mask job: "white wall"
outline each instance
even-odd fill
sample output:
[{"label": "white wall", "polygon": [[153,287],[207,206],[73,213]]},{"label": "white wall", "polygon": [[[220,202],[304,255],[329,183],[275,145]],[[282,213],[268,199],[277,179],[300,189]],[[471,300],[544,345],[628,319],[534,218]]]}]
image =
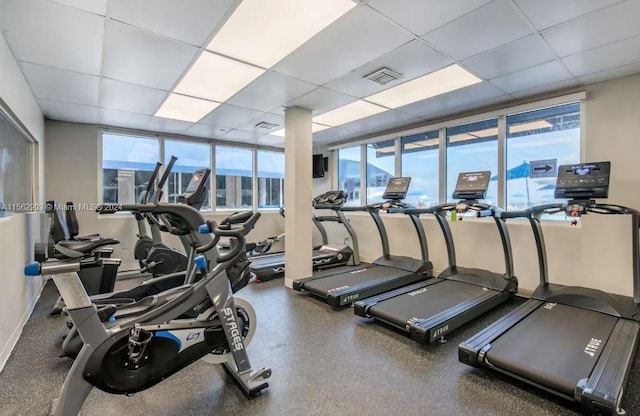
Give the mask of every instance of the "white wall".
[{"label": "white wall", "polygon": [[[3,367],[20,335],[23,326],[28,318],[41,290],[43,283],[42,278],[26,279],[23,272],[24,265],[32,259],[32,247],[36,238],[40,236],[40,215],[15,214],[8,218],[0,218],[0,261],[3,271],[2,291],[0,291],[0,305],[2,305],[2,318],[0,322],[0,372]],[[8,113],[10,119],[28,133],[37,143],[39,156],[35,162],[34,173],[34,200],[42,202],[44,187],[43,153],[44,149],[44,118],[34,97],[16,61],[3,36],[0,33],[0,110]]]},{"label": "white wall", "polygon": [[[98,172],[101,166],[98,149],[98,139],[101,129],[95,125],[70,123],[47,120],[46,125],[47,150],[46,155],[46,174],[47,180],[46,199],[62,202],[72,201],[76,203],[93,204],[97,203],[99,195]],[[137,240],[137,226],[132,215],[99,215],[91,211],[79,211],[78,216],[81,234],[99,233],[103,236],[119,239],[122,243],[115,247],[114,256],[122,260],[121,270],[131,270],[139,267],[133,256],[133,248]],[[263,211],[255,229],[248,235],[248,241],[259,241],[268,237],[279,235],[284,229],[284,221],[277,211]],[[163,233],[164,242],[176,248],[182,249],[179,238]],[[204,213],[204,217],[219,221],[227,215],[223,212],[213,213]]]},{"label": "white wall", "polygon": [[[630,219],[626,217],[598,216],[594,214],[582,218],[580,226],[573,227],[567,222],[545,221],[543,226],[547,245],[549,274],[551,280],[557,283],[586,286],[624,295],[632,296],[631,240]],[[586,87],[587,95],[585,107],[586,161],[612,161],[612,172],[609,202],[640,209],[640,143],[638,135],[640,131],[640,74]],[[458,264],[464,266],[486,268],[500,272],[505,271],[498,233],[491,219],[466,219],[451,225],[455,241]],[[514,267],[523,293],[528,294],[537,286],[539,279],[534,240],[527,222],[511,220],[508,224],[514,252]],[[392,253],[419,257],[416,235],[408,218],[396,215],[384,216]],[[379,237],[370,216],[357,213],[348,215],[358,235],[361,255],[365,260],[373,260],[381,254]],[[426,230],[430,257],[436,271],[446,268],[446,253],[443,238],[435,220],[426,215],[422,220]],[[346,235],[342,230],[332,229],[329,240],[338,241]],[[327,189],[323,181],[314,191],[315,195]]]}]

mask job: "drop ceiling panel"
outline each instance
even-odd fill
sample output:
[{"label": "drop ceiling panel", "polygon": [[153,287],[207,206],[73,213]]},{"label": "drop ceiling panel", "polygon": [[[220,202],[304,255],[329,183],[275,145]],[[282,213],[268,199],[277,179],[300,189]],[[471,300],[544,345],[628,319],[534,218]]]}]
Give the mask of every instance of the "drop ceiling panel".
[{"label": "drop ceiling panel", "polygon": [[170,90],[199,50],[195,47],[180,42],[162,37],[134,27],[110,20],[107,24],[105,40],[105,46],[103,71],[105,77],[159,89]]},{"label": "drop ceiling panel", "polygon": [[98,122],[98,107],[67,103],[43,99],[37,99],[38,103],[44,115],[50,119],[79,123],[94,124]]},{"label": "drop ceiling panel", "polygon": [[246,87],[229,100],[228,103],[234,105],[254,109],[265,112],[272,110],[313,90],[316,86],[312,84],[289,77],[273,71],[268,71]]},{"label": "drop ceiling panel", "polygon": [[[264,113],[237,128],[247,131],[254,131],[260,135],[267,134],[274,131],[284,128],[285,120],[284,116],[279,114]],[[257,124],[263,122],[278,125],[270,129],[256,127]]]},{"label": "drop ceiling panel", "polygon": [[[312,115],[317,115],[342,106],[357,100],[357,98],[352,96],[333,91],[326,88],[320,87],[301,97],[285,104],[288,107],[297,106],[312,110]],[[284,114],[283,108],[278,112]]]},{"label": "drop ceiling panel", "polygon": [[6,38],[18,60],[96,75],[100,74],[104,28],[104,18],[90,13],[49,1],[35,0],[2,0],[0,4],[0,26],[5,32]]},{"label": "drop ceiling panel", "polygon": [[160,90],[134,84],[103,78],[101,82],[100,103],[101,107],[149,115],[154,114],[166,96],[167,91]]},{"label": "drop ceiling panel", "polygon": [[195,124],[188,129],[185,134],[191,136],[207,138],[221,138],[229,129],[216,126],[198,123],[199,124]]},{"label": "drop ceiling panel", "polygon": [[86,11],[103,16],[106,14],[107,0],[52,0],[52,1]]},{"label": "drop ceiling panel", "polygon": [[541,39],[539,35],[534,34],[473,57],[472,57],[461,62],[464,66],[476,75],[486,79],[493,78],[553,60],[556,57],[550,47]]},{"label": "drop ceiling panel", "polygon": [[575,87],[579,86],[579,81],[575,78],[571,78],[571,79],[540,85],[531,89],[519,91],[512,94],[512,97],[516,98],[520,98],[531,97],[536,95],[554,91],[558,91]]},{"label": "drop ceiling panel", "polygon": [[38,98],[77,104],[96,106],[98,102],[99,82],[100,78],[98,76],[58,69],[46,66],[24,63],[22,65],[24,75],[29,83],[34,94]]},{"label": "drop ceiling panel", "polygon": [[[429,73],[453,63],[451,59],[445,57],[419,40],[414,40],[375,60],[325,85],[325,87],[357,97],[361,98],[395,86],[425,74]],[[382,85],[363,79],[363,77],[383,67],[386,67],[402,75],[402,79]]]},{"label": "drop ceiling panel", "polygon": [[584,84],[589,84],[603,81],[627,76],[640,73],[640,62],[632,64],[623,66],[600,72],[579,77],[579,81]]},{"label": "drop ceiling panel", "polygon": [[475,103],[503,96],[506,94],[488,82],[483,82],[474,85],[444,94],[421,101],[404,106],[397,109],[398,111],[421,118],[432,119],[434,113],[440,113],[444,110],[453,109],[471,103]]},{"label": "drop ceiling panel", "polygon": [[206,41],[213,29],[218,26],[235,0],[189,0],[187,5],[183,0],[166,0],[162,1],[152,0],[110,0],[110,14],[113,19],[123,22],[194,45],[200,46]]},{"label": "drop ceiling panel", "polygon": [[263,112],[227,104],[221,104],[210,114],[198,122],[202,124],[212,125],[230,129],[235,128],[250,121],[260,116]]},{"label": "drop ceiling panel", "polygon": [[284,148],[284,138],[278,136],[266,135],[262,135],[264,136],[260,136],[256,141],[256,144],[266,146],[270,146]]},{"label": "drop ceiling panel", "polygon": [[362,135],[370,134],[376,132],[387,130],[414,123],[420,122],[422,119],[394,110],[388,110],[381,113],[348,123],[341,125],[340,128],[344,130],[358,133]]},{"label": "drop ceiling panel", "polygon": [[542,35],[559,56],[563,57],[614,42],[640,34],[640,1],[634,0],[629,0],[597,11],[567,22],[543,31]]},{"label": "drop ceiling panel", "polygon": [[550,62],[506,75],[489,80],[499,88],[509,93],[516,93],[525,90],[543,86],[551,83],[563,81],[573,77],[564,66],[559,61],[555,60]]},{"label": "drop ceiling panel", "polygon": [[224,134],[221,139],[224,140],[236,141],[251,142],[255,142],[262,134],[255,131],[249,131],[245,130],[233,129]]},{"label": "drop ceiling panel", "polygon": [[489,2],[491,0],[368,0],[366,3],[417,35],[420,36],[457,18]]},{"label": "drop ceiling panel", "polygon": [[555,25],[575,18],[621,1],[619,0],[581,0],[577,1],[573,0],[515,0],[516,4],[538,30],[542,30]]},{"label": "drop ceiling panel", "polygon": [[460,60],[505,44],[528,35],[533,32],[512,7],[510,2],[499,0],[485,5],[458,19],[423,36],[424,39],[434,46],[455,59]]},{"label": "drop ceiling panel", "polygon": [[324,130],[318,132],[313,134],[313,141],[315,145],[320,143],[325,144],[332,143],[340,141],[345,140],[350,137],[354,134],[352,131],[344,130],[338,127],[339,128],[332,128]]},{"label": "drop ceiling panel", "polygon": [[497,104],[506,102],[513,99],[508,94],[496,97],[463,104],[456,107],[444,109],[431,113],[430,117],[426,117],[422,120],[435,120],[445,118],[450,118],[455,115],[464,114],[467,112],[476,112],[472,110],[485,108]]},{"label": "drop ceiling panel", "polygon": [[346,73],[411,40],[412,36],[407,32],[390,22],[378,13],[366,6],[359,5],[340,18],[281,61],[273,68],[277,71],[314,84],[321,85]]},{"label": "drop ceiling panel", "polygon": [[563,58],[563,61],[572,73],[576,76],[581,76],[614,68],[634,63],[640,62],[640,36],[607,45]]},{"label": "drop ceiling panel", "polygon": [[194,123],[178,120],[164,118],[151,116],[146,122],[145,129],[147,130],[170,133],[183,134],[191,127],[195,124]]},{"label": "drop ceiling panel", "polygon": [[150,117],[147,115],[138,114],[130,112],[121,111],[110,109],[101,108],[99,111],[99,119],[100,123],[109,126],[127,128],[142,129],[142,130],[146,129],[146,125]]}]

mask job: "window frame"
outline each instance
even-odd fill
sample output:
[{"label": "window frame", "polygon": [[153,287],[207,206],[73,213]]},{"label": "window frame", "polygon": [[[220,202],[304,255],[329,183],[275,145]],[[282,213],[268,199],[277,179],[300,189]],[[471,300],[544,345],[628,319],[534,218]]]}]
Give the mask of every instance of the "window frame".
[{"label": "window frame", "polygon": [[[259,161],[258,154],[260,151],[269,152],[273,152],[273,150],[269,150],[262,148],[256,148],[254,152],[254,190],[255,188],[254,198],[258,198],[258,192],[259,180],[258,173],[259,169],[258,162]],[[281,208],[277,207],[270,208],[266,207],[259,208],[259,201],[257,201],[253,204],[261,211],[270,212],[279,211]],[[281,196],[280,198],[282,202],[281,206],[284,206],[284,175],[283,178],[283,185],[281,189]],[[277,153],[281,153],[284,155],[284,151],[276,152]],[[283,166],[283,172],[284,170],[284,164]]]},{"label": "window frame", "polygon": [[580,107],[580,161],[584,161],[586,153],[586,133],[585,110],[586,91],[582,91],[550,98],[478,113],[463,117],[450,119],[432,124],[427,124],[409,129],[397,131],[363,139],[357,139],[327,147],[329,151],[333,152],[334,164],[333,186],[337,189],[338,185],[338,150],[345,148],[361,146],[361,170],[360,195],[366,195],[367,144],[388,140],[395,140],[396,155],[395,176],[400,176],[402,171],[401,144],[402,137],[433,131],[439,131],[439,190],[438,197],[439,203],[445,203],[447,199],[446,191],[447,157],[447,144],[446,129],[457,126],[492,119],[498,119],[498,153],[497,157],[498,181],[498,197],[497,206],[502,207],[506,206],[506,166],[507,116],[515,114],[577,102]]},{"label": "window frame", "polygon": [[[253,201],[251,209],[254,211],[272,211],[275,209],[265,208],[258,208],[257,199],[257,168],[256,164],[257,160],[257,151],[261,150],[280,153],[284,153],[284,149],[270,146],[254,145],[214,139],[200,139],[187,136],[153,133],[130,129],[110,127],[97,128],[97,167],[99,165],[97,183],[97,200],[99,204],[103,203],[103,134],[110,134],[158,140],[160,160],[165,161],[165,140],[203,144],[208,144],[210,149],[210,164],[212,172],[210,191],[211,210],[202,211],[203,214],[227,213],[238,209],[230,208],[218,208],[215,197],[217,189],[216,176],[216,146],[219,146],[251,150],[253,159],[252,182],[253,183],[252,196]],[[168,198],[167,188],[168,184],[165,184],[165,188],[163,193],[162,202],[167,202]],[[121,217],[130,218],[130,215],[116,216]]]}]

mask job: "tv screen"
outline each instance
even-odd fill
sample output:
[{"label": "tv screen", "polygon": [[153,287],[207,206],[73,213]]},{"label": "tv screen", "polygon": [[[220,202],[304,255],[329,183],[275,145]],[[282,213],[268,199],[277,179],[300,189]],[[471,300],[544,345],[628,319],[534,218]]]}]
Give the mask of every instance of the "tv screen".
[{"label": "tv screen", "polygon": [[314,154],[313,157],[313,163],[312,168],[313,178],[319,178],[324,177],[325,170],[323,156],[322,154]]}]

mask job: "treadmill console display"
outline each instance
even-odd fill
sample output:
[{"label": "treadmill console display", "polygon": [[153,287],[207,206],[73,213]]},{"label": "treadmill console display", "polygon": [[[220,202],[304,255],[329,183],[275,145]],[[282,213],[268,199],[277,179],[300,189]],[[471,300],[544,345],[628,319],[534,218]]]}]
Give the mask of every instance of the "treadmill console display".
[{"label": "treadmill console display", "polygon": [[610,170],[611,162],[596,162],[571,165],[563,165],[559,167],[555,194],[555,198],[560,199],[581,199],[604,198],[608,197]]},{"label": "treadmill console display", "polygon": [[453,193],[453,198],[456,199],[473,200],[484,199],[486,195],[491,174],[491,171],[477,171],[473,172],[464,172],[459,174],[455,189]]},{"label": "treadmill console display", "polygon": [[409,186],[411,179],[410,177],[395,177],[388,180],[387,186],[382,198],[386,200],[401,200],[405,199]]}]

